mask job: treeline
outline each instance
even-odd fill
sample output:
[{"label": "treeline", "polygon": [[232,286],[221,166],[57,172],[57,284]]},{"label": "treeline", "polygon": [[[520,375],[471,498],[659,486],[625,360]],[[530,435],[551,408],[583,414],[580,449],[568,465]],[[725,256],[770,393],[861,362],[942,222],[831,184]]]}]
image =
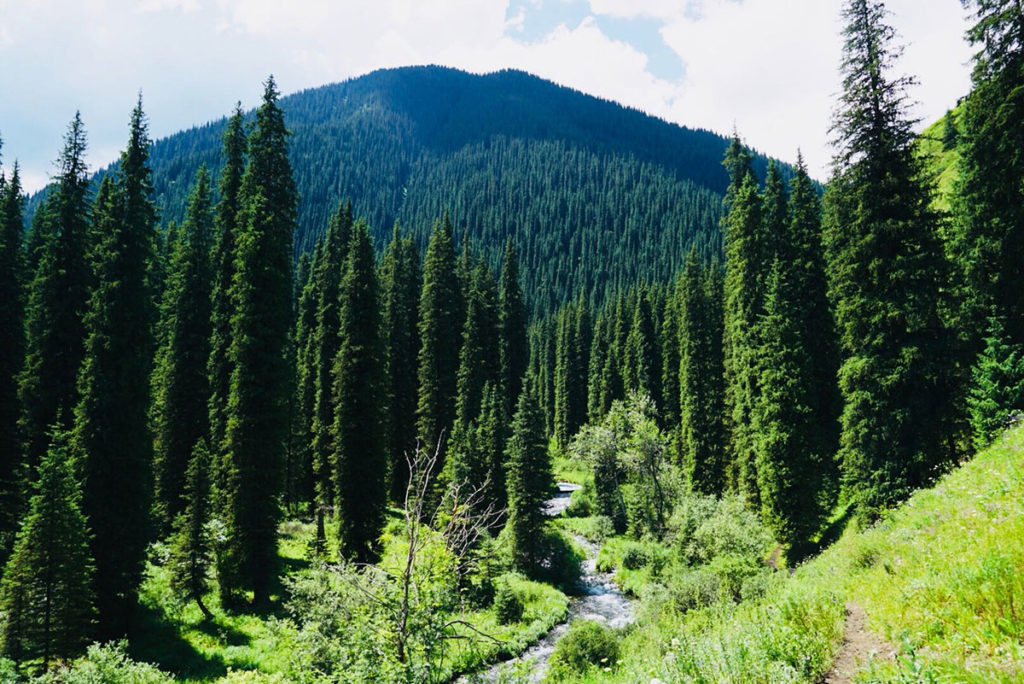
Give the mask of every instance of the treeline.
[{"label": "treeline", "polygon": [[965,102],[962,128],[946,132],[944,143],[963,157],[951,216],[936,211],[927,159],[921,159],[907,110],[909,79],[889,75],[898,52],[883,3],[852,0],[845,7],[844,88],[833,125],[837,153],[823,202],[801,163],[787,185],[776,167],[770,164],[761,183],[738,136],[733,139],[723,162],[731,180],[724,202],[724,263],[706,262],[692,251],[676,284],[634,287],[593,311],[584,297],[531,326],[531,372],[536,376],[547,428],[559,450],[567,450],[580,427],[599,423],[614,401],[639,393],[654,400],[659,427],[670,435],[670,460],[694,491],[713,494],[738,493],[756,510],[796,560],[813,551],[815,538],[838,501],[862,521],[873,520],[969,452],[988,443],[1024,406],[1020,289],[1015,287],[1024,222],[1019,214],[1022,171],[1019,119],[1007,94],[1024,78],[1023,16],[1010,3],[974,2],[977,23],[968,37],[985,48],[976,56],[975,88]]},{"label": "treeline", "polygon": [[[288,156],[288,135],[272,78],[251,127],[237,110],[225,131],[217,200],[205,165],[195,175],[183,221],[158,232],[149,165],[147,128],[140,102],[132,114],[130,143],[115,174],[105,175],[94,198],[90,196],[84,127],[77,115],[69,128],[56,181],[22,245],[22,198],[17,167],[2,186],[6,348],[4,359],[3,577],[0,583],[0,647],[14,661],[47,666],[77,653],[86,641],[132,634],[137,620],[136,602],[150,541],[166,540],[173,588],[203,610],[215,570],[220,604],[232,611],[266,604],[278,573],[277,534],[283,515],[311,516],[317,522],[311,549],[322,558],[335,546],[341,558],[362,563],[376,560],[388,504],[405,505],[412,465],[419,450],[437,455],[427,507],[434,511],[453,482],[479,485],[471,505],[515,524],[521,544],[537,544],[530,522],[543,514],[534,500],[545,498],[551,475],[530,465],[511,469],[506,487],[506,462],[548,456],[535,402],[522,392],[527,362],[527,320],[515,249],[508,240],[499,277],[480,257],[455,247],[449,216],[435,222],[425,253],[397,228],[378,265],[366,220],[353,218],[351,202],[341,202],[313,251],[293,267],[292,249],[298,199]],[[528,504],[519,499],[525,480],[536,483]]]},{"label": "treeline", "polygon": [[[467,244],[497,271],[510,236],[519,257],[522,284],[530,313],[546,314],[582,292],[593,305],[641,280],[665,283],[677,274],[692,244],[708,259],[721,254],[721,199],[729,179],[718,163],[729,141],[714,133],[686,129],[513,70],[482,76],[439,67],[412,67],[380,71],[343,83],[297,93],[281,100],[291,135],[289,154],[300,199],[295,237],[296,255],[311,251],[325,230],[339,197],[352,198],[354,215],[366,218],[378,257],[384,250],[396,221],[425,249],[435,219],[450,210],[456,244]],[[223,120],[154,142],[151,159],[155,201],[163,219],[182,221],[194,175],[204,162],[215,177],[221,170],[220,138],[228,122]],[[757,154],[754,166],[762,176],[768,159]]]}]

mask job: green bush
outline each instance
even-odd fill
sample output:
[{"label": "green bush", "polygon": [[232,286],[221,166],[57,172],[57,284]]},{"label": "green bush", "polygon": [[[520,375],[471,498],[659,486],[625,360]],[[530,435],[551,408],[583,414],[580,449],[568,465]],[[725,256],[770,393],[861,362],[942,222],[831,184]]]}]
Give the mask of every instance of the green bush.
[{"label": "green bush", "polygon": [[674,606],[681,612],[685,612],[710,606],[718,602],[722,595],[722,585],[719,575],[706,565],[694,569],[684,568],[676,568],[676,572],[672,573],[668,580],[667,588]]},{"label": "green bush", "polygon": [[550,668],[548,678],[553,681],[565,681],[574,679],[592,669],[614,668],[619,658],[619,647],[616,633],[611,629],[595,621],[589,620],[580,620],[572,624],[567,632],[556,644],[549,662]]},{"label": "green bush", "polygon": [[571,493],[570,502],[564,515],[568,517],[577,518],[583,518],[588,517],[594,514],[596,506],[592,487],[586,485]]},{"label": "green bush", "polygon": [[524,606],[522,601],[512,589],[507,579],[499,583],[494,600],[494,605],[497,618],[498,624],[503,625],[507,625],[521,621],[524,613]]},{"label": "green bush", "polygon": [[36,680],[41,684],[169,684],[174,681],[171,676],[161,671],[151,664],[135,662],[126,655],[124,642],[101,645],[95,644],[89,647],[85,656],[75,661],[69,668],[56,670]]},{"label": "green bush", "polygon": [[624,551],[622,555],[622,566],[629,570],[638,570],[648,565],[651,561],[651,557],[647,550],[642,546],[638,544],[630,544]]},{"label": "green bush", "polygon": [[573,589],[578,583],[581,571],[580,567],[585,555],[568,536],[556,529],[548,528],[544,535],[543,545],[544,551],[544,559],[538,571],[536,579],[549,583],[565,590]]}]

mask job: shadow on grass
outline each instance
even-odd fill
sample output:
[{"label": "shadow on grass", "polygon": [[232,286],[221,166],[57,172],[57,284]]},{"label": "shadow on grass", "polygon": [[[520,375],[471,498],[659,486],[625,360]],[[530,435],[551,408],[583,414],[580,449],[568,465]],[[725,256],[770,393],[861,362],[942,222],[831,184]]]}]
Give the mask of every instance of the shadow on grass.
[{"label": "shadow on grass", "polygon": [[818,540],[812,544],[812,555],[816,555],[828,548],[836,542],[837,542],[853,518],[854,512],[854,506],[848,504],[842,513],[829,522],[820,533]]},{"label": "shadow on grass", "polygon": [[227,675],[227,666],[219,656],[209,656],[196,650],[194,646],[182,637],[176,625],[168,621],[161,612],[150,606],[139,606],[139,629],[129,644],[129,654],[133,659],[154,664],[163,671],[171,673],[178,679],[201,680],[215,679]]}]

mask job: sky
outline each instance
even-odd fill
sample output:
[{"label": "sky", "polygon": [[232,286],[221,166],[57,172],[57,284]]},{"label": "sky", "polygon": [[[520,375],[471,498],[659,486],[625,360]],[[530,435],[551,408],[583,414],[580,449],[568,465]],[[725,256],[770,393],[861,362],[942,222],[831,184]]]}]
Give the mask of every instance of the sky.
[{"label": "sky", "polygon": [[[114,161],[127,140],[129,115],[140,90],[154,139],[228,115],[237,100],[246,108],[258,105],[264,79],[272,72],[283,94],[356,77],[379,68],[435,63],[479,73],[514,67],[594,95],[611,99],[679,124],[730,134],[735,128],[749,146],[790,162],[800,148],[814,176],[826,180],[831,156],[828,131],[839,82],[841,0],[0,0],[0,133],[4,168],[18,160],[27,191],[40,189],[54,172],[67,124],[80,109],[89,140],[88,162],[94,171]],[[889,0],[890,20],[906,48],[895,75],[912,74],[920,81],[910,94],[923,125],[935,120],[968,91],[971,49],[962,38],[968,22],[959,0]]]}]

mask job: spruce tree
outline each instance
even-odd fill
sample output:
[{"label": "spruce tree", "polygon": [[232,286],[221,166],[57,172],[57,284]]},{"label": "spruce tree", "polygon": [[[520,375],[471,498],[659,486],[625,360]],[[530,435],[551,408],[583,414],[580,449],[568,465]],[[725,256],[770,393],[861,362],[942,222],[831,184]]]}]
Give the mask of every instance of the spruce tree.
[{"label": "spruce tree", "polygon": [[843,355],[839,381],[845,404],[842,417],[840,450],[845,488],[859,518],[871,519],[935,476],[937,467],[949,462],[958,429],[954,408],[958,393],[952,338],[940,314],[947,269],[931,203],[931,194],[915,153],[915,135],[906,114],[908,78],[891,79],[888,73],[899,51],[893,45],[894,30],[886,24],[883,4],[867,0],[849,0],[844,9],[843,91],[833,127],[837,152],[827,198],[825,240],[831,292]]},{"label": "spruce tree", "polygon": [[152,299],[148,277],[155,241],[156,210],[150,198],[152,191],[148,161],[150,143],[140,98],[131,115],[129,144],[122,154],[109,200],[96,207],[96,225],[105,228],[94,251],[96,286],[91,295],[84,321],[86,332],[85,354],[78,384],[80,399],[74,414],[73,446],[80,460],[83,477],[83,508],[93,533],[91,547],[97,570],[95,584],[101,636],[118,637],[130,631],[136,591],[141,581],[150,529],[152,439],[147,421],[153,348]]},{"label": "spruce tree", "polygon": [[212,272],[210,257],[213,229],[213,215],[210,182],[206,167],[202,166],[197,174],[186,212],[186,217],[169,263],[168,279],[161,307],[160,325],[165,336],[153,377],[154,404],[153,415],[155,490],[154,504],[158,522],[165,532],[184,507],[183,489],[191,452],[197,442],[208,435],[209,384],[207,366],[210,353],[211,284]]},{"label": "spruce tree", "polygon": [[22,214],[23,198],[21,192],[19,168],[15,163],[10,180],[0,175],[0,330],[6,331],[4,344],[0,345],[0,568],[5,561],[12,544],[18,516],[21,446],[18,436],[18,421],[20,410],[18,400],[18,374],[24,362],[24,316],[22,234],[24,230]]},{"label": "spruce tree", "polygon": [[226,432],[228,400],[232,370],[230,355],[231,339],[231,319],[236,309],[231,297],[231,288],[235,273],[236,237],[239,229],[238,218],[241,207],[241,183],[244,172],[247,143],[242,112],[239,103],[229,121],[223,137],[223,150],[224,164],[218,184],[220,198],[216,208],[215,226],[216,236],[212,260],[214,270],[212,287],[210,356],[208,366],[210,388],[209,411],[209,444],[213,458],[214,490],[217,497],[226,486],[225,475],[221,467]]},{"label": "spruce tree", "polygon": [[802,559],[807,553],[810,537],[818,530],[825,511],[819,502],[818,473],[825,467],[832,454],[822,452],[823,444],[818,439],[814,401],[815,397],[810,348],[816,341],[805,334],[801,316],[803,292],[799,290],[799,279],[792,274],[800,267],[797,263],[777,260],[767,284],[765,309],[761,324],[764,333],[759,351],[760,385],[762,389],[753,411],[753,425],[757,438],[756,465],[762,517],[780,542],[788,546],[790,560]]},{"label": "spruce tree", "polygon": [[510,422],[520,392],[528,361],[527,330],[527,317],[519,277],[518,257],[510,236],[506,243],[499,286],[499,345],[501,369],[501,392],[503,400],[505,419]]},{"label": "spruce tree", "polygon": [[313,412],[315,404],[315,383],[316,371],[312,362],[314,355],[312,342],[316,327],[316,288],[312,278],[313,264],[322,250],[322,238],[315,247],[313,260],[307,252],[301,255],[296,277],[297,298],[294,344],[295,381],[291,412],[290,445],[288,451],[285,474],[285,507],[290,510],[300,503],[312,505],[314,498],[314,483],[311,454]]},{"label": "spruce tree", "polygon": [[86,518],[81,509],[81,488],[76,478],[65,432],[53,432],[53,443],[40,462],[27,513],[21,524],[12,555],[6,566],[0,586],[0,651],[17,662],[39,661],[45,670],[53,662],[66,660],[80,653],[91,633],[95,614],[92,584],[94,569],[89,549],[89,533]]},{"label": "spruce tree", "polygon": [[1001,321],[993,316],[989,320],[985,349],[978,357],[973,369],[973,380],[968,397],[968,404],[974,447],[979,450],[991,443],[993,439],[1024,411],[1024,346],[1010,342]]},{"label": "spruce tree", "polygon": [[968,304],[967,317],[960,325],[969,332],[969,354],[976,354],[983,348],[986,317],[994,311],[1003,321],[1012,344],[1024,344],[1024,267],[1019,256],[1024,252],[1024,100],[1020,96],[1024,83],[1024,13],[1016,0],[965,0],[962,4],[972,10],[974,23],[967,33],[968,41],[977,48],[972,76],[973,87],[963,107],[959,134],[960,177],[954,202],[957,227],[954,240],[959,274],[966,285],[964,294]]},{"label": "spruce tree", "polygon": [[457,389],[455,427],[453,433],[453,441],[457,432],[468,429],[469,423],[479,415],[483,397],[484,386],[488,383],[498,384],[500,380],[499,322],[498,318],[497,285],[489,268],[482,261],[478,261],[472,272],[466,298],[466,317],[462,330],[462,343],[460,347],[460,359],[457,377]]},{"label": "spruce tree", "polygon": [[176,596],[195,601],[205,617],[210,620],[213,616],[203,601],[203,597],[209,590],[209,573],[212,556],[211,541],[206,529],[210,508],[210,484],[209,480],[210,452],[202,438],[194,446],[184,477],[182,496],[184,505],[174,521],[169,564],[171,571],[171,588]]},{"label": "spruce tree", "polygon": [[278,92],[272,76],[266,83],[263,99],[249,141],[249,159],[240,190],[242,201],[237,223],[234,275],[229,295],[232,306],[230,355],[231,374],[224,455],[223,516],[229,531],[220,578],[223,602],[236,604],[239,592],[252,589],[254,604],[266,603],[277,568],[277,530],[283,454],[288,438],[288,404],[290,376],[287,354],[291,316],[291,256],[296,214],[297,196],[287,152],[287,131],[278,102]]},{"label": "spruce tree", "polygon": [[529,380],[518,400],[506,453],[507,465],[507,483],[509,518],[507,525],[509,530],[513,562],[518,569],[532,574],[540,567],[544,552],[544,534],[546,523],[545,504],[552,481],[551,466],[544,431],[543,419]]},{"label": "spruce tree", "polygon": [[456,272],[456,260],[450,225],[447,221],[435,225],[424,257],[422,290],[419,309],[419,330],[417,426],[419,439],[428,451],[434,449],[450,435],[455,416],[459,346],[453,338],[461,337],[462,323],[462,296]]},{"label": "spruce tree", "polygon": [[751,414],[758,392],[755,328],[762,309],[765,260],[764,217],[763,204],[751,166],[751,154],[734,138],[724,161],[733,179],[725,199],[727,210],[723,222],[726,263],[724,290],[725,304],[725,355],[726,403],[731,425],[730,449],[732,486],[756,506],[758,499],[755,465],[755,436],[751,426]]},{"label": "spruce tree", "polygon": [[368,562],[375,557],[387,507],[387,457],[383,426],[383,406],[382,347],[380,335],[380,308],[372,242],[365,222],[360,221],[354,226],[339,292],[339,347],[333,369],[335,404],[335,422],[334,483],[338,505],[340,555],[358,562]]},{"label": "spruce tree", "polygon": [[680,397],[679,380],[680,358],[679,329],[679,295],[678,288],[673,288],[665,299],[661,313],[661,326],[659,337],[661,368],[655,370],[661,374],[661,390],[662,402],[659,407],[661,423],[664,427],[676,427],[679,422],[679,401]]},{"label": "spruce tree", "polygon": [[57,162],[59,169],[51,193],[38,211],[32,236],[33,248],[29,257],[35,266],[28,292],[25,314],[26,347],[24,367],[19,376],[20,435],[24,442],[24,453],[29,470],[33,469],[47,448],[49,427],[59,421],[69,421],[78,397],[77,379],[83,356],[85,333],[82,320],[92,283],[92,276],[88,259],[90,226],[89,179],[85,161],[86,135],[78,113],[68,127],[63,150]]},{"label": "spruce tree", "polygon": [[715,265],[705,268],[701,266],[696,249],[691,249],[680,280],[679,293],[679,319],[680,455],[683,468],[693,490],[710,495],[721,494],[725,486],[726,436],[725,422],[726,416],[722,339],[723,325],[722,284],[719,266]]},{"label": "spruce tree", "polygon": [[640,393],[658,402],[658,385],[660,365],[656,356],[656,344],[653,318],[647,295],[641,291],[637,293],[631,317],[631,322],[623,356],[623,367],[624,389],[627,394]]},{"label": "spruce tree", "polygon": [[956,149],[959,143],[959,132],[955,118],[953,114],[952,110],[947,110],[943,120],[943,134],[942,143],[944,151],[951,151]]},{"label": "spruce tree", "polygon": [[352,238],[352,223],[351,202],[341,202],[330,220],[319,257],[314,264],[310,282],[315,289],[316,307],[315,325],[309,341],[312,350],[308,360],[312,370],[314,401],[310,428],[312,436],[311,449],[315,494],[318,505],[330,507],[335,503],[332,460],[336,449],[334,430],[336,415],[335,379],[332,371],[340,344],[339,330],[341,315],[339,300],[340,285],[348,262],[346,257]]},{"label": "spruce tree", "polygon": [[416,447],[417,360],[419,348],[418,325],[418,305],[421,288],[421,279],[418,249],[411,238],[400,238],[397,224],[381,265],[383,331],[387,372],[386,385],[386,436],[388,444],[391,500],[403,503],[409,476],[408,456],[412,456]]}]

